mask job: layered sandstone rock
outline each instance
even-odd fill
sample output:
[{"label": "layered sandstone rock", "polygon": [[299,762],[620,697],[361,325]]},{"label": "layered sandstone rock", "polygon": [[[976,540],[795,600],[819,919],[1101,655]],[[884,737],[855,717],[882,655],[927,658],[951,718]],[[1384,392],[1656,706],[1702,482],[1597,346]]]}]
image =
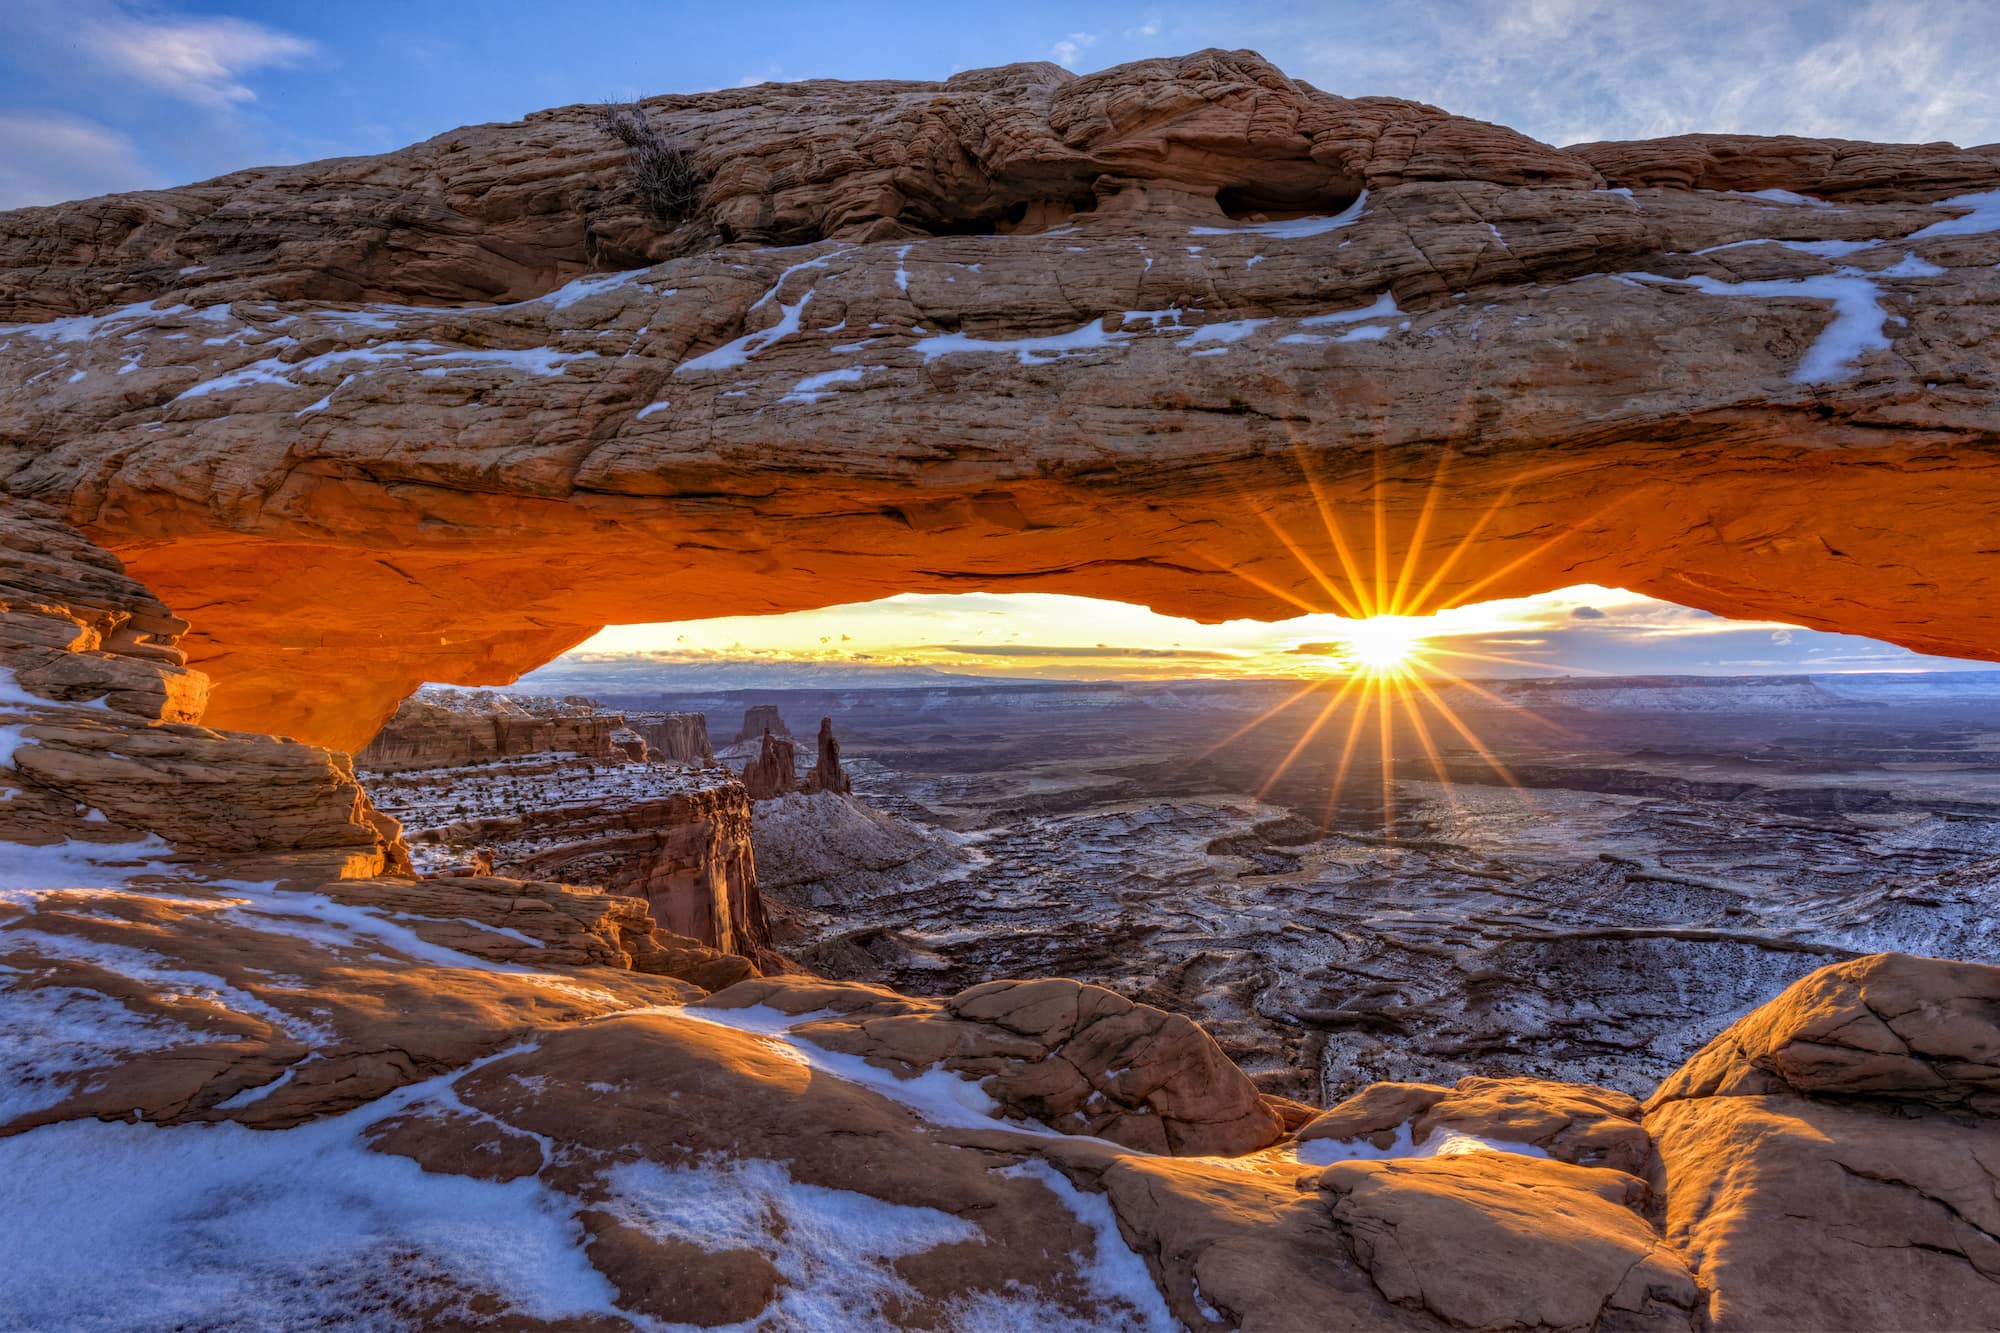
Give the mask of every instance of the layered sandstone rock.
[{"label": "layered sandstone rock", "polygon": [[796,770],[795,747],[791,739],[765,731],[758,745],[757,754],[746,763],[739,776],[752,801],[769,800],[798,790],[799,784]]},{"label": "layered sandstone rock", "polygon": [[[984,983],[943,1002],[905,998],[872,986],[773,979],[743,984],[704,1001],[702,1006],[726,1009],[757,1005],[806,1018],[794,1029],[803,1040],[887,1067],[916,1072],[937,1067],[978,1079],[982,1090],[1010,1116],[1033,1120],[1066,1133],[1087,1134],[1152,1153],[1237,1155],[1266,1147],[1280,1136],[1280,1123],[1251,1083],[1202,1030],[1184,1017],[1139,1005],[1098,986],[1061,979]],[[839,1017],[812,1017],[829,1009]]]},{"label": "layered sandstone rock", "polygon": [[1568,1163],[1606,1167],[1635,1176],[1645,1176],[1651,1159],[1651,1143],[1640,1122],[1641,1108],[1636,1100],[1615,1090],[1532,1079],[1466,1078],[1452,1088],[1424,1084],[1378,1083],[1306,1122],[1294,1135],[1301,1144],[1323,1139],[1345,1142],[1364,1141],[1380,1151],[1396,1145],[1417,1148],[1439,1137],[1459,1136],[1526,1146]]},{"label": "layered sandstone rock", "polygon": [[788,739],[792,736],[777,704],[755,704],[745,710],[742,725],[731,743],[757,742],[766,734]]},{"label": "layered sandstone rock", "polygon": [[12,501],[0,513],[0,779],[8,798],[0,803],[0,841],[49,847],[74,841],[112,846],[143,838],[147,850],[216,855],[301,853],[332,874],[369,874],[408,865],[395,823],[380,816],[360,791],[347,756],[273,737],[219,733],[199,726],[208,682],[184,665],[178,639],[187,627],[110,557],[66,526],[56,513],[32,503]]},{"label": "layered sandstone rock", "polygon": [[1045,65],[970,72],[939,84],[806,84],[653,101],[657,128],[696,152],[706,183],[697,219],[670,231],[638,207],[624,146],[584,107],[461,132],[378,158],[241,173],[204,185],[12,214],[0,254],[0,289],[19,324],[0,338],[1,486],[60,505],[170,601],[207,608],[187,647],[215,683],[211,719],[353,748],[419,680],[504,681],[611,622],[787,610],[915,590],[1040,589],[1114,597],[1201,618],[1368,609],[1346,570],[1391,561],[1412,610],[1589,580],[1715,611],[1874,635],[1926,650],[1978,657],[2000,642],[1988,518],[2000,500],[1995,441],[1999,150],[1705,138],[1557,150],[1426,106],[1319,92],[1248,53],[1207,52],[1076,77]]},{"label": "layered sandstone rock", "polygon": [[701,713],[673,712],[660,717],[631,719],[628,724],[647,744],[650,757],[663,761],[693,766],[714,765],[715,756],[707,731],[705,716]]},{"label": "layered sandstone rock", "polygon": [[833,731],[830,718],[822,718],[817,737],[817,757],[813,768],[807,776],[803,788],[807,793],[824,792],[840,795],[852,793],[851,781],[842,766],[840,744]]},{"label": "layered sandstone rock", "polygon": [[769,930],[757,885],[749,798],[741,785],[722,776],[668,774],[643,793],[604,792],[580,800],[529,800],[510,813],[464,818],[411,831],[411,838],[429,844],[483,849],[493,869],[503,874],[594,885],[645,901],[660,927],[720,951],[768,960]]},{"label": "layered sandstone rock", "polygon": [[1646,1106],[1645,1123],[1657,1143],[1668,1238],[1691,1260],[1709,1292],[1707,1314],[1717,1330],[1820,1326],[1978,1328],[2000,1303],[2000,967],[1878,954],[1815,972],[1723,1033],[1665,1082]]},{"label": "layered sandstone rock", "polygon": [[[1809,977],[1725,1034],[1634,1116],[1605,1090],[1512,1081],[1391,1089],[1337,1107],[1305,1140],[1187,1020],[1073,982],[1003,982],[910,1002],[861,986],[751,980],[698,1000],[744,968],[663,938],[640,903],[552,884],[380,874],[396,858],[342,756],[193,725],[214,674],[210,718],[358,744],[423,679],[500,679],[580,638],[599,622],[750,611],[914,589],[1026,585],[1146,599],[1202,615],[1286,613],[1327,596],[1328,521],[1366,563],[1379,539],[1413,550],[1420,605],[1588,579],[1958,652],[1994,652],[1995,329],[1988,200],[1932,206],[2000,182],[1993,153],[1795,141],[1593,145],[1569,153],[1405,102],[1339,99],[1294,83],[1259,59],[1210,53],[1075,78],[1048,66],[976,71],[942,84],[806,84],[655,105],[664,130],[694,143],[707,178],[701,216],[674,231],[624,188],[629,162],[593,112],[484,128],[381,157],[31,212],[10,219],[3,285],[17,318],[0,334],[0,1180],[7,1182],[9,1317],[62,1328],[79,1293],[136,1303],[134,1326],[241,1322],[243,1298],[282,1300],[300,1323],[497,1322],[630,1328],[646,1320],[927,1326],[1550,1328],[1961,1327],[1990,1323],[2000,1280],[1994,968],[1889,956]],[[281,1244],[216,1244],[217,1229],[276,1190],[288,1215],[327,1219]],[[99,1249],[120,1227],[151,1226],[170,1266],[103,1284]],[[195,632],[116,563],[24,501],[41,496],[184,607],[204,606]],[[602,261],[654,268],[514,303]],[[1839,209],[1719,188],[1838,195]]]},{"label": "layered sandstone rock", "polygon": [[357,767],[380,772],[479,764],[517,756],[544,753],[567,753],[599,761],[614,758],[613,734],[625,724],[622,716],[600,713],[542,716],[495,698],[485,707],[448,706],[414,697],[404,701],[383,728],[354,756]]}]

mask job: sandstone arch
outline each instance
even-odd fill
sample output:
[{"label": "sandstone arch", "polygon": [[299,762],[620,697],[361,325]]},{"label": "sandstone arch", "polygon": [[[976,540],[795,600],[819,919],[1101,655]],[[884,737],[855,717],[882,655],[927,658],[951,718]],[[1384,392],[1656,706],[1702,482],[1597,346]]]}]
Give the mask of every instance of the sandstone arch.
[{"label": "sandstone arch", "polygon": [[[1120,598],[1203,619],[1341,609],[1314,570],[1344,584],[1328,514],[1360,571],[1410,566],[1417,608],[1595,580],[1730,615],[1772,617],[1961,656],[2000,656],[2000,373],[1992,350],[2000,333],[2000,150],[1707,137],[1557,149],[1414,103],[1328,96],[1247,53],[1208,52],[1076,78],[1044,65],[975,72],[938,84],[812,84],[654,100],[655,118],[696,142],[710,181],[702,218],[667,233],[620,193],[621,151],[582,107],[460,132],[383,157],[243,173],[199,186],[10,214],[0,258],[0,485],[58,506],[196,627],[183,643],[214,683],[209,721],[355,749],[416,682],[508,680],[613,622],[806,608],[914,590],[1039,589]],[[1017,205],[1026,231],[981,233]]]}]

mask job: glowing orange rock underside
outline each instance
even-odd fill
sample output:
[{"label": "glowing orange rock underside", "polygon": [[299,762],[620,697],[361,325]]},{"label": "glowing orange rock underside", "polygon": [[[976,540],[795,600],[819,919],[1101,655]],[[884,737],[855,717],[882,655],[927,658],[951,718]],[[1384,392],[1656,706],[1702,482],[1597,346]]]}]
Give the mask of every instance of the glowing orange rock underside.
[{"label": "glowing orange rock underside", "polygon": [[[1180,486],[1039,481],[968,490],[827,481],[774,487],[743,478],[742,493],[687,498],[577,495],[564,502],[426,489],[388,502],[374,483],[325,478],[308,498],[311,522],[256,535],[217,533],[190,517],[125,512],[96,531],[134,573],[191,621],[190,661],[215,678],[209,725],[289,735],[338,748],[357,749],[419,682],[506,683],[609,625],[805,609],[913,592],[1050,591],[1116,599],[1202,620],[1367,610],[1349,590],[1388,570],[1387,606],[1407,614],[1589,582],[1631,589],[1731,617],[1765,618],[1876,637],[1932,653],[2000,657],[2000,592],[1986,558],[2000,504],[2000,464],[1973,452],[1762,447],[1754,461],[1657,444],[1491,460],[1435,455],[1351,467],[1343,476],[1282,453]],[[340,533],[338,540],[298,541],[305,530]]]}]

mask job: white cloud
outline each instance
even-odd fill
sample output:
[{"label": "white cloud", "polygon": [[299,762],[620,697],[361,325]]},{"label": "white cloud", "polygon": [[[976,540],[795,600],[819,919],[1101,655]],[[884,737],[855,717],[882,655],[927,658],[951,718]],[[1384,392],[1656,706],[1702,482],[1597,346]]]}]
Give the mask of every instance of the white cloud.
[{"label": "white cloud", "polygon": [[1127,30],[1125,35],[1129,38],[1145,39],[1158,36],[1161,31],[1161,20],[1157,14],[1153,14],[1137,27]]},{"label": "white cloud", "polygon": [[201,106],[223,107],[255,100],[255,92],[242,80],[257,70],[290,66],[318,51],[314,43],[255,22],[233,18],[148,19],[118,9],[78,26],[84,49],[113,70],[144,85]]},{"label": "white cloud", "polygon": [[1074,68],[1083,51],[1096,44],[1098,37],[1095,33],[1073,32],[1065,38],[1054,43],[1050,51],[1057,62],[1067,68]]},{"label": "white cloud", "polygon": [[135,146],[121,134],[81,118],[52,113],[0,111],[0,209],[48,204],[106,193],[157,186],[163,182],[142,160]]},{"label": "white cloud", "polygon": [[1753,6],[1734,0],[1687,0],[1671,5],[1646,5],[1620,0],[1468,0],[1459,5],[1408,8],[1401,24],[1365,25],[1276,20],[1206,37],[1260,46],[1291,73],[1345,96],[1384,94],[1427,101],[1459,114],[1497,121],[1554,144],[1704,131],[1908,141],[1951,140],[1967,146],[2000,139],[2000,29],[1991,0],[1776,0]]}]

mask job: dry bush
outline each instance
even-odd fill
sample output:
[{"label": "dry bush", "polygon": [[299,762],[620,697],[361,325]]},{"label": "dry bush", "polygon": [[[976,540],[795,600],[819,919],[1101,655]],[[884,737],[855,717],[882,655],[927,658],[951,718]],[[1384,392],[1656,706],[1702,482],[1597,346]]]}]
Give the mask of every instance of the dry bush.
[{"label": "dry bush", "polygon": [[668,223],[683,221],[695,213],[702,181],[693,154],[655,129],[639,103],[606,103],[601,110],[603,127],[631,150],[633,162],[633,186],[650,213]]}]

